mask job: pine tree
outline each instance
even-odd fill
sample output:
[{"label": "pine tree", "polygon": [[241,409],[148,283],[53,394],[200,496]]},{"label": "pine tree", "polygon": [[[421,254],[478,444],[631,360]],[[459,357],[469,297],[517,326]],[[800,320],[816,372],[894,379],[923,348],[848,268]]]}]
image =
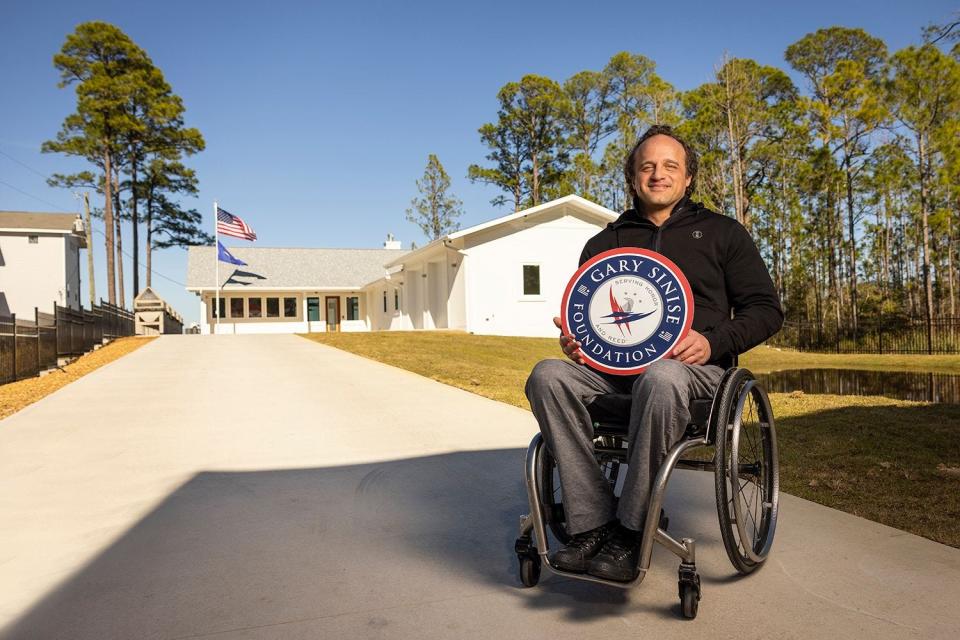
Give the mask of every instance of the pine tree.
[{"label": "pine tree", "polygon": [[415,182],[421,197],[411,199],[411,208],[406,210],[406,219],[418,225],[424,234],[431,241],[459,228],[457,220],[462,214],[462,202],[449,192],[451,181],[436,155],[430,153],[423,177]]}]

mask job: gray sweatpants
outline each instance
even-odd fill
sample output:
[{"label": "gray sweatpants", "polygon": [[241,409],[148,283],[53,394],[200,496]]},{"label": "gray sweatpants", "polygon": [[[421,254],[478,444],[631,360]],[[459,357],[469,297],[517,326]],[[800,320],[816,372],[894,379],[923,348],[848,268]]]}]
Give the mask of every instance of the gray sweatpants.
[{"label": "gray sweatpants", "polygon": [[[683,437],[689,418],[689,404],[692,399],[712,397],[724,370],[715,365],[688,365],[672,359],[658,360],[638,376],[613,376],[600,373],[584,365],[578,365],[568,360],[550,359],[537,363],[527,381],[525,391],[546,443],[556,459],[562,487],[568,531],[573,534],[590,530],[618,518],[624,526],[638,531],[643,528],[651,490],[657,473],[670,448]],[[586,406],[598,395],[607,393],[632,393],[633,401],[629,423],[628,467],[620,499],[615,510],[613,493],[593,455],[593,428]]]}]

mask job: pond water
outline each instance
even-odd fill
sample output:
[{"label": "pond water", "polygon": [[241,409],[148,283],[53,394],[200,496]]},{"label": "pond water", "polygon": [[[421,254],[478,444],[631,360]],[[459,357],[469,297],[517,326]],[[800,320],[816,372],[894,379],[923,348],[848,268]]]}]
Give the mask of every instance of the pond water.
[{"label": "pond water", "polygon": [[837,369],[796,369],[756,375],[767,391],[788,393],[798,390],[813,394],[876,395],[908,400],[960,404],[960,374],[901,372]]}]

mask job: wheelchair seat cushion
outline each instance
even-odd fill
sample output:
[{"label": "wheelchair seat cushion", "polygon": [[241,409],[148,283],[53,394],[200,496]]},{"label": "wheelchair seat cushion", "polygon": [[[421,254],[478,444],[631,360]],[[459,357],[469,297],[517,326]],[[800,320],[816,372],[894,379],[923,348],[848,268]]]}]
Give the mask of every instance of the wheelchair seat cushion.
[{"label": "wheelchair seat cushion", "polygon": [[[587,408],[597,430],[605,433],[626,434],[632,403],[632,396],[628,394],[603,394],[595,397]],[[690,418],[689,425],[698,427],[692,431],[699,432],[708,424],[712,402],[712,398],[698,398],[691,401],[689,408]]]}]

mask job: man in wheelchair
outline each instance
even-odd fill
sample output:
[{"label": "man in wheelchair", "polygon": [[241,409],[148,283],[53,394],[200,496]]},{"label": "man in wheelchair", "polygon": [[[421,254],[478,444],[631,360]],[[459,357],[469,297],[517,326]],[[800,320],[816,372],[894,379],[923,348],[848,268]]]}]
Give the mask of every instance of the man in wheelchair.
[{"label": "man in wheelchair", "polygon": [[[683,437],[690,418],[689,409],[691,399],[712,397],[725,371],[739,355],[778,332],[784,318],[776,291],[758,250],[748,232],[735,219],[715,213],[690,199],[697,173],[697,154],[669,127],[657,125],[644,132],[626,159],[625,176],[634,205],[584,245],[579,264],[604,251],[622,247],[639,247],[662,253],[681,269],[691,285],[695,313],[691,330],[667,358],[659,359],[637,376],[612,376],[587,367],[578,342],[570,335],[560,335],[560,345],[567,359],[547,359],[536,364],[524,389],[545,441],[557,463],[562,489],[567,531],[573,538],[551,557],[551,564],[560,569],[622,582],[636,579],[641,536],[654,479],[670,448]],[[619,502],[595,458],[593,423],[587,407],[598,396],[611,393],[632,394],[628,433],[627,470]]]}]

